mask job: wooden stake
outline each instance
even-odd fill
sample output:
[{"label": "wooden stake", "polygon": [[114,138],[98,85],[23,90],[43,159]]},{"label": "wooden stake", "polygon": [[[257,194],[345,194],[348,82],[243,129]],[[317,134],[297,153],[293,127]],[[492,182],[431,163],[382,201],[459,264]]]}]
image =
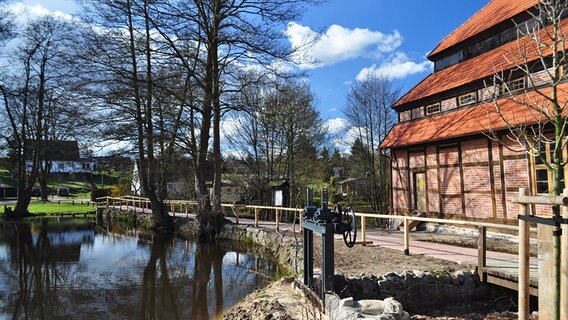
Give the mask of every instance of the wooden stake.
[{"label": "wooden stake", "polygon": [[482,226],[478,227],[479,234],[478,239],[478,274],[483,283],[487,282],[487,275],[485,269],[487,264],[486,263],[486,228],[485,226]]},{"label": "wooden stake", "polygon": [[[529,265],[529,225],[526,221],[519,219],[519,268],[518,309],[518,314],[519,320],[529,320],[529,303],[530,295],[529,286],[530,282]],[[519,204],[519,216],[527,216],[527,205],[523,204]],[[526,188],[519,188],[519,198],[527,195]]]},{"label": "wooden stake", "polygon": [[409,249],[410,243],[410,233],[409,235],[410,230],[409,226],[409,222],[408,218],[405,217],[404,220],[404,251],[405,255],[410,255]]},{"label": "wooden stake", "polygon": [[258,227],[259,218],[258,217],[259,213],[259,209],[257,208],[253,209],[255,210],[255,226]]},{"label": "wooden stake", "polygon": [[365,242],[366,242],[366,219],[363,215],[361,218],[361,227],[362,241]]},{"label": "wooden stake", "polygon": [[[562,225],[561,252],[561,280],[560,299],[561,303],[560,308],[560,319],[568,319],[568,225]],[[568,206],[562,206],[562,215],[564,219],[568,219]],[[563,189],[563,196],[568,196],[568,188]]]}]

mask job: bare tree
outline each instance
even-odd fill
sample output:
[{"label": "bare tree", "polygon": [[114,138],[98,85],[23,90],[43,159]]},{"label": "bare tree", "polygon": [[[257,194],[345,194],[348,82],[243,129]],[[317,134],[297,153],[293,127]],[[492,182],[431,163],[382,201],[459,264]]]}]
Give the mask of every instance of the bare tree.
[{"label": "bare tree", "polygon": [[288,80],[275,87],[265,85],[251,86],[241,92],[241,104],[247,108],[247,112],[236,113],[234,119],[234,128],[228,136],[229,141],[234,150],[239,153],[239,157],[244,160],[252,175],[248,181],[258,198],[266,202],[269,198],[268,190],[268,183],[272,180],[280,179],[289,181],[291,191],[304,184],[307,177],[314,176],[318,152],[325,143],[325,130],[320,116],[314,104],[314,97],[309,87],[306,83]]},{"label": "bare tree", "polygon": [[15,36],[14,32],[15,26],[13,20],[13,16],[10,11],[6,4],[7,0],[0,0],[0,43],[3,43]]},{"label": "bare tree", "polygon": [[[494,110],[489,112],[489,116],[496,114],[502,121],[508,132],[503,138],[512,140],[516,142],[515,150],[526,153],[543,167],[544,180],[537,183],[537,192],[559,195],[564,187],[564,170],[568,160],[562,155],[567,146],[567,118],[568,102],[561,92],[565,91],[566,67],[568,60],[566,49],[567,41],[566,15],[568,11],[568,2],[560,0],[540,0],[536,11],[529,11],[530,19],[518,24],[516,29],[518,37],[512,49],[504,55],[500,64],[496,66],[496,73],[488,89],[494,93],[492,97]],[[553,248],[558,282],[555,288],[556,301],[552,301],[554,319],[560,319],[559,307],[560,283],[560,237],[554,237]],[[560,208],[556,205],[552,210],[554,216],[560,217]],[[497,140],[501,139],[497,132],[492,132],[491,136]]]},{"label": "bare tree", "polygon": [[163,42],[155,35],[159,34],[153,23],[156,12],[151,8],[158,2],[145,0],[115,0],[95,1],[87,0],[83,2],[85,10],[85,21],[90,23],[91,29],[86,33],[81,58],[90,71],[83,80],[84,87],[95,104],[100,106],[97,115],[105,120],[104,131],[105,135],[118,140],[131,142],[138,161],[139,176],[143,193],[151,202],[155,227],[159,229],[173,229],[173,221],[169,215],[164,202],[167,197],[167,183],[171,178],[171,169],[175,164],[176,143],[185,108],[186,75],[180,73],[177,61],[172,60],[170,52],[162,52]]},{"label": "bare tree", "polygon": [[358,165],[363,167],[367,188],[366,197],[375,213],[383,213],[388,211],[388,183],[389,161],[381,154],[377,155],[376,150],[380,143],[386,136],[391,128],[396,122],[396,117],[391,107],[396,101],[400,94],[400,90],[393,88],[393,84],[389,79],[382,77],[369,77],[353,84],[348,95],[344,113],[349,124],[349,128],[354,130],[364,149],[358,159],[364,162]]},{"label": "bare tree", "polygon": [[[266,74],[278,71],[272,67],[275,60],[288,58],[292,52],[284,40],[284,35],[279,28],[297,18],[306,4],[318,3],[320,0],[289,0],[261,1],[241,0],[237,1],[213,0],[171,1],[155,2],[153,8],[160,18],[153,23],[191,78],[188,82],[193,86],[189,89],[192,98],[187,103],[191,105],[186,118],[189,125],[182,143],[192,158],[194,167],[196,194],[199,206],[198,219],[200,226],[200,233],[204,235],[214,235],[219,229],[224,221],[221,212],[221,170],[222,166],[220,129],[222,116],[233,107],[229,103],[228,94],[242,90],[240,79],[242,74],[253,68],[263,69]],[[209,160],[213,162],[213,198],[209,198],[206,186]],[[199,47],[189,58],[184,52],[188,46]],[[176,21],[171,28],[160,26],[160,21]]]},{"label": "bare tree", "polygon": [[7,117],[9,121],[10,130],[6,138],[11,146],[13,158],[16,164],[18,187],[18,200],[15,210],[16,215],[25,215],[31,199],[31,191],[39,175],[44,178],[43,183],[46,188],[45,179],[49,172],[50,162],[44,141],[52,139],[57,135],[67,135],[76,121],[68,121],[80,115],[74,112],[70,113],[68,108],[61,103],[64,96],[67,102],[72,95],[67,92],[68,79],[74,68],[68,62],[68,53],[66,49],[70,42],[75,41],[73,28],[69,22],[58,20],[50,15],[31,22],[23,31],[21,38],[22,43],[16,48],[13,56],[12,73],[8,74],[0,88],[2,93]]}]

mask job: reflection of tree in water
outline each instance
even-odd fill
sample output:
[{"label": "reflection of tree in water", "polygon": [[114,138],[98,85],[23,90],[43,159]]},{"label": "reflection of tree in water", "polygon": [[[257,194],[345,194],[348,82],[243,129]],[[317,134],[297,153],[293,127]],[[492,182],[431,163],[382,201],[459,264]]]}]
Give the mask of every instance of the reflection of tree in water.
[{"label": "reflection of tree in water", "polygon": [[[180,294],[191,288],[179,288],[179,284],[170,279],[169,270],[173,266],[167,262],[172,260],[169,254],[173,242],[171,237],[159,234],[154,236],[148,263],[144,269],[143,277],[140,319],[183,319],[187,311],[180,308],[186,308],[187,297]],[[193,290],[189,291],[191,295],[191,309],[190,318],[197,320],[210,320],[209,303],[213,300],[208,299],[208,295],[210,280],[213,275],[213,284],[215,308],[215,314],[220,314],[224,309],[223,286],[223,259],[227,251],[222,246],[218,246],[212,243],[201,243],[195,247],[193,258],[193,275],[188,275],[192,280],[190,284]],[[175,274],[180,275],[180,270],[173,270]],[[179,268],[179,263],[174,268]],[[186,254],[184,258],[189,258]]]},{"label": "reflection of tree in water", "polygon": [[56,265],[55,257],[52,253],[52,247],[47,232],[47,221],[43,221],[35,245],[30,224],[22,223],[14,223],[12,231],[12,235],[16,241],[11,241],[11,262],[15,265],[17,272],[18,286],[16,292],[8,297],[10,301],[9,305],[13,306],[12,315],[13,319],[23,318],[30,319],[43,319],[55,317],[57,309],[53,307],[57,305],[57,286],[59,274]]},{"label": "reflection of tree in water", "polygon": [[209,319],[208,300],[207,294],[211,273],[213,271],[214,282],[215,306],[215,313],[220,314],[223,310],[224,303],[223,300],[223,280],[222,271],[223,258],[227,252],[222,247],[212,243],[200,243],[196,249],[194,259],[195,263],[194,278],[195,283],[192,302],[192,319]]},{"label": "reflection of tree in water", "polygon": [[[168,310],[170,315],[167,318],[179,319],[178,302],[175,291],[172,287],[168,273],[167,254],[171,246],[172,240],[171,235],[163,234],[155,234],[151,247],[150,257],[148,263],[144,269],[143,275],[141,308],[140,319],[156,319],[163,315],[163,311]],[[158,302],[159,308],[156,308]],[[160,273],[158,273],[158,265]]]},{"label": "reflection of tree in water", "polygon": [[[231,242],[199,243],[175,240],[170,237],[155,235],[148,241],[142,237],[137,240],[103,232],[98,234],[91,228],[82,226],[64,227],[50,221],[48,227],[47,223],[32,225],[26,223],[10,225],[9,231],[0,227],[0,246],[7,244],[6,259],[0,259],[0,281],[5,281],[0,287],[0,318],[28,319],[83,318],[103,319],[108,318],[131,319],[213,319],[222,312],[224,308],[235,303],[270,279],[276,267],[270,259],[261,258],[248,248]],[[85,246],[87,250],[81,250],[81,245]]]}]

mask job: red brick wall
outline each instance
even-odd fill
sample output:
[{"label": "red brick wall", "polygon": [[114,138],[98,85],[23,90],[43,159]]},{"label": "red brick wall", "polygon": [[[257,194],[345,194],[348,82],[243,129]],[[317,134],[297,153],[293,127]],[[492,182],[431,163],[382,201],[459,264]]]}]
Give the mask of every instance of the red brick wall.
[{"label": "red brick wall", "polygon": [[[490,141],[485,137],[470,139],[465,139],[451,146],[434,144],[426,146],[425,151],[407,153],[407,150],[397,150],[393,161],[400,169],[393,169],[393,189],[393,206],[394,210],[411,209],[414,202],[412,198],[414,193],[412,177],[414,172],[426,172],[428,209],[430,216],[460,216],[464,218],[481,219],[516,219],[518,212],[518,206],[511,203],[511,198],[515,196],[519,187],[529,188],[529,167],[527,158],[523,153],[510,150],[506,147],[514,147],[515,142],[505,141],[505,146],[501,146],[496,142]],[[501,167],[503,167],[505,185],[501,183]],[[409,167],[406,167],[407,155]],[[503,204],[503,193],[506,197]],[[461,159],[458,151],[461,150]],[[494,184],[490,185],[493,178]]]}]

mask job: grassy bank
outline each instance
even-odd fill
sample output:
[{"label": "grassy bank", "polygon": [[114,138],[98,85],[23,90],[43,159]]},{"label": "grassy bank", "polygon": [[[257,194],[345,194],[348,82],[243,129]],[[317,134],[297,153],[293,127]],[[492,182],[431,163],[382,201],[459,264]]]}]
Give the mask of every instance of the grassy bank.
[{"label": "grassy bank", "polygon": [[[68,203],[63,203],[59,204],[56,202],[44,202],[40,200],[36,200],[31,203],[28,209],[30,213],[35,214],[45,214],[49,215],[62,214],[68,214],[75,213],[80,214],[89,213],[93,213],[96,211],[94,207],[86,205],[84,202],[82,205],[79,203],[74,204]],[[0,209],[0,214],[4,214],[5,207],[3,205]],[[15,205],[8,205],[12,207]]]}]

